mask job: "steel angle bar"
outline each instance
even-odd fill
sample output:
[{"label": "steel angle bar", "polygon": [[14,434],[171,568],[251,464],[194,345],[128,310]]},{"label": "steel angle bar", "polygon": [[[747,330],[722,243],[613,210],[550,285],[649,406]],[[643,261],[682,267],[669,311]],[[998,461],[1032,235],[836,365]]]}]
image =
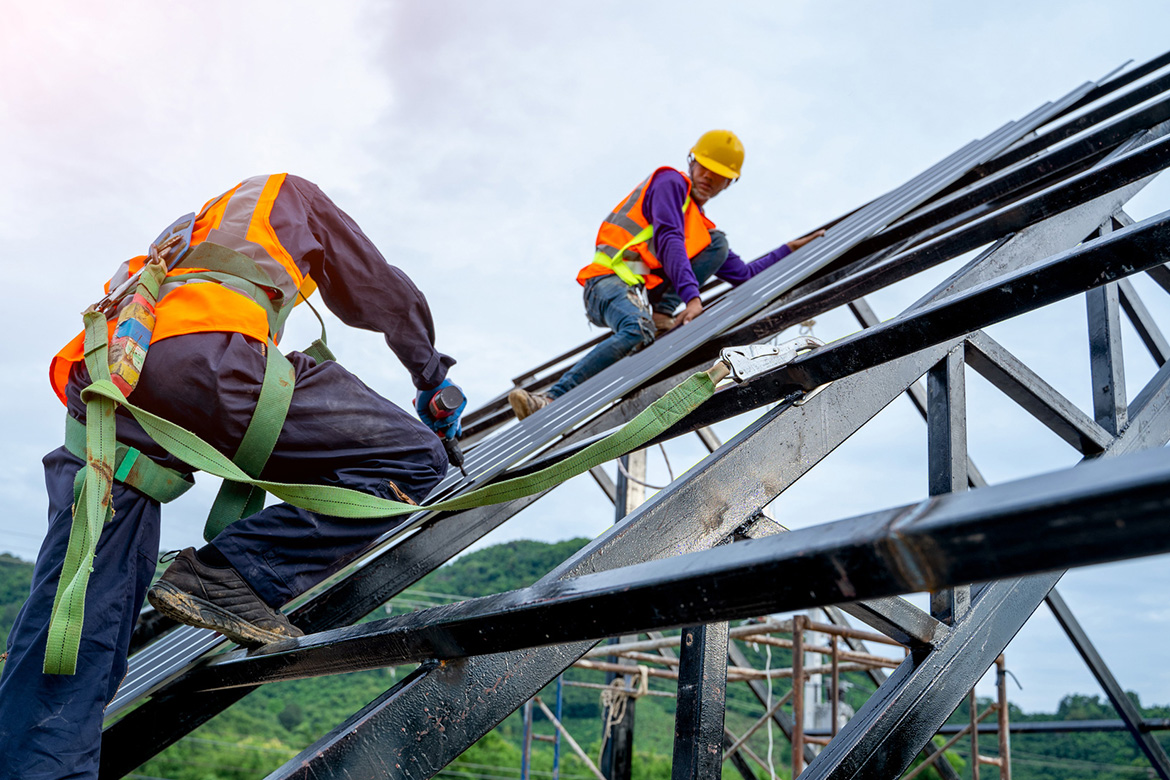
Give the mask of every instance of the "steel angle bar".
[{"label": "steel angle bar", "polygon": [[1086,456],[1102,452],[1115,437],[1099,425],[988,335],[981,331],[971,335],[967,342],[967,363],[993,385],[1059,437]]},{"label": "steel angle bar", "polygon": [[1158,366],[1164,365],[1170,358],[1170,345],[1146,307],[1129,279],[1122,279],[1118,284],[1120,303],[1128,318]]},{"label": "steel angle bar", "polygon": [[[940,347],[833,385],[802,407],[770,412],[693,470],[686,480],[679,480],[545,578],[544,582],[594,570],[610,568],[713,546],[730,535],[762,505],[781,492],[896,397],[947,351]],[[394,691],[378,700],[360,723],[347,722],[301,755],[322,773],[356,744],[345,736],[350,728],[393,735],[386,750],[414,757],[419,766],[435,766],[431,771],[406,775],[410,777],[429,777],[546,684],[594,644],[586,641],[564,649],[537,649],[517,658],[508,654],[456,662],[429,670],[423,683],[408,692]],[[424,708],[434,711],[437,705],[450,714],[442,736],[428,728]],[[674,496],[669,506],[662,504],[665,496]]]},{"label": "steel angle bar", "polygon": [[980,181],[969,189],[958,192],[915,213],[857,246],[852,252],[860,257],[914,237],[916,243],[933,235],[953,229],[1058,181],[1080,173],[1135,135],[1170,119],[1170,99],[1166,99],[1135,114],[1108,125],[1085,137],[1027,162],[1023,165]]},{"label": "steel angle bar", "polygon": [[1068,106],[1064,113],[1070,113],[1094,102],[1109,94],[1153,73],[1170,64],[1170,51],[1150,60],[1145,63],[1115,77],[1104,81],[1084,96]]},{"label": "steel angle bar", "polygon": [[682,629],[672,771],[672,780],[704,780],[721,776],[724,735],[725,704],[728,658],[728,625],[725,621]]},{"label": "steel angle bar", "polygon": [[1047,104],[1018,122],[1009,123],[980,142],[974,142],[888,195],[843,220],[825,237],[793,253],[789,262],[776,265],[728,293],[723,300],[705,313],[703,319],[671,333],[642,352],[629,357],[573,389],[555,403],[482,443],[468,455],[467,469],[478,478],[491,475],[523,457],[658,372],[682,358],[717,333],[746,318],[785,291],[831,262],[856,242],[897,218],[975,165],[990,158],[1086,92],[1093,85],[1087,85],[1054,104]]},{"label": "steel angle bar", "polygon": [[[192,685],[215,688],[242,680],[291,678],[340,672],[339,661],[352,668],[374,668],[438,658],[445,660],[703,622],[732,619],[923,590],[1170,552],[1170,452],[1160,448],[1116,459],[972,491],[932,497],[920,503],[781,534],[561,580],[270,645],[212,663],[193,676]],[[963,621],[959,620],[933,652],[952,641]]]},{"label": "steel angle bar", "polygon": [[[1060,142],[1064,141],[1109,118],[1120,114],[1167,91],[1170,87],[1170,76],[1164,75],[1125,93],[1117,98],[1063,124],[1053,128],[1013,148],[982,169],[989,173],[1010,166]],[[1162,59],[1170,56],[1168,52]]]},{"label": "steel angle bar", "polygon": [[1127,417],[1124,364],[1121,341],[1119,293],[1116,284],[1105,284],[1089,290],[1086,295],[1094,414],[1097,422],[1114,436],[1125,426]]},{"label": "steel angle bar", "polygon": [[1162,780],[1170,780],[1170,759],[1153,735],[1141,728],[1142,715],[1117,681],[1066,603],[1055,588],[1048,594],[1047,602],[1054,615],[1125,723],[1138,745]]},{"label": "steel angle bar", "polygon": [[[439,517],[309,603],[291,613],[293,622],[309,632],[340,627],[363,617],[487,534],[521,509],[541,498],[543,493],[503,505],[484,507],[455,515]],[[155,670],[171,687],[155,688],[151,698],[104,729],[101,777],[121,777],[252,691],[254,687],[191,696],[170,694],[174,688],[183,684],[183,675],[194,667],[192,661],[208,649],[219,647],[226,641],[213,632],[183,627],[173,633],[200,643],[187,656],[177,652],[171,657],[159,651],[173,647],[169,642],[147,648],[148,657],[155,659],[151,666],[138,667],[145,671]],[[107,712],[113,716],[142,696],[134,687],[150,677],[141,676],[125,682]]]},{"label": "steel angle bar", "polygon": [[1170,212],[1166,212],[1034,265],[941,300],[801,356],[777,372],[779,380],[810,390],[854,371],[862,370],[944,339],[948,340],[1118,279],[1170,261]]},{"label": "steel angle bar", "polygon": [[[1163,138],[1039,194],[872,266],[843,274],[798,296],[767,317],[731,330],[710,342],[698,355],[703,357],[712,356],[724,347],[760,339],[760,333],[774,332],[848,302],[1013,233],[1014,246],[1009,250],[1006,244],[979,261],[995,256],[982,272],[992,278],[1002,266],[1011,267],[1013,258],[1044,256],[1076,244],[1143,188],[1151,177],[1170,164],[1170,138]],[[967,273],[979,265],[974,262],[962,270]]]},{"label": "steel angle bar", "polygon": [[[978,680],[1059,579],[1059,573],[991,583],[977,590],[973,609],[949,637],[928,654],[912,654],[849,723],[847,727],[807,770],[807,778],[860,778],[896,776],[909,764],[915,749],[930,740],[969,689]],[[1170,438],[1170,368],[1162,367],[1132,403],[1130,424],[1098,458],[1110,458],[1164,445]],[[967,650],[967,644],[973,636],[979,640],[970,646],[978,656]],[[986,491],[978,490],[968,495],[979,496]]]}]

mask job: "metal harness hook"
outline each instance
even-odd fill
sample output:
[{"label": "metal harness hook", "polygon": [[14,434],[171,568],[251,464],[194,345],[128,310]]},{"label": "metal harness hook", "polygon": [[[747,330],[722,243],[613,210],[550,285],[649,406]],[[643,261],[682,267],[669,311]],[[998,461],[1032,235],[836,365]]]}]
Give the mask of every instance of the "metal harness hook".
[{"label": "metal harness hook", "polygon": [[724,348],[720,354],[720,360],[708,372],[716,382],[728,376],[737,383],[744,383],[757,376],[785,366],[800,354],[824,345],[823,341],[811,336],[801,336],[782,345],[750,345]]}]

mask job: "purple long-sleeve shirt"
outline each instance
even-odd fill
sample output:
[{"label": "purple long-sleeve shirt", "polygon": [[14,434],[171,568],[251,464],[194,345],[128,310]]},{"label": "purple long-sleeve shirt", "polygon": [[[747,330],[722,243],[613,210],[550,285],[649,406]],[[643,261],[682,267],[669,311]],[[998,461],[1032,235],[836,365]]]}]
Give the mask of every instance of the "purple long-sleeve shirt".
[{"label": "purple long-sleeve shirt", "polygon": [[[687,192],[687,183],[682,174],[671,168],[655,174],[647,187],[642,210],[653,226],[657,255],[667,278],[683,302],[699,297],[699,286],[686,253],[684,235],[683,206]],[[729,250],[726,262],[716,273],[717,277],[737,287],[791,253],[786,243],[747,264],[735,253]]]},{"label": "purple long-sleeve shirt", "polygon": [[433,320],[426,299],[404,272],[389,264],[357,224],[314,184],[300,177],[288,174],[274,202],[270,221],[278,239],[301,269],[314,279],[327,307],[347,325],[382,333],[389,347],[408,370],[416,387],[422,389],[432,388],[443,380],[454,359],[436,350]]}]

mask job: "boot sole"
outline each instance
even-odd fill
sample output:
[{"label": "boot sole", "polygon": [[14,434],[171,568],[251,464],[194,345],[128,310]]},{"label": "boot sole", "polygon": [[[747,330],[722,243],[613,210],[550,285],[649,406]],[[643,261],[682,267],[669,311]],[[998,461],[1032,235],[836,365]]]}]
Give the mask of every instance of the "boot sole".
[{"label": "boot sole", "polygon": [[234,642],[249,647],[254,647],[288,639],[292,637],[260,628],[213,604],[184,591],[165,581],[160,581],[149,590],[147,596],[149,602],[161,613],[183,624],[215,630]]}]

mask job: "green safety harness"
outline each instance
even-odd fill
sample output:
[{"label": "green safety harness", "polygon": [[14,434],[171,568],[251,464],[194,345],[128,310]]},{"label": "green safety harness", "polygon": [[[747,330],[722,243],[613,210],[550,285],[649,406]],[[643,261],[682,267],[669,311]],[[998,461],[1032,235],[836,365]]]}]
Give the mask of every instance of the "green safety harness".
[{"label": "green safety harness", "polygon": [[[624,259],[628,250],[638,245],[649,241],[654,233],[654,224],[649,224],[635,235],[611,257],[601,250],[597,250],[593,262],[610,270],[630,287],[645,284],[644,274],[635,273]],[[689,192],[681,209],[684,215],[691,202],[691,197]],[[643,262],[637,261],[643,266]]]},{"label": "green safety harness", "polygon": [[[112,482],[121,482],[164,504],[193,486],[191,476],[161,466],[115,439],[115,410],[122,405],[160,446],[192,468],[224,479],[203,532],[209,541],[232,522],[262,509],[265,491],[297,507],[327,515],[350,518],[384,518],[426,511],[454,511],[509,501],[541,492],[644,445],[709,399],[728,370],[721,364],[689,377],[610,436],[553,465],[528,475],[492,484],[451,499],[419,506],[330,485],[283,483],[258,479],[284,424],[294,386],[293,366],[276,350],[274,338],[292,307],[265,272],[244,254],[204,241],[176,266],[206,269],[185,274],[180,279],[217,282],[245,292],[267,311],[269,322],[266,370],[255,412],[235,456],[230,459],[188,430],[132,404],[110,378],[106,314],[92,306],[84,313],[85,359],[92,383],[80,392],[86,407],[86,424],[67,416],[66,448],[86,463],[75,483],[74,513],[68,546],[53,607],[43,671],[53,674],[74,674],[83,623],[86,588],[102,526],[112,518]],[[162,263],[147,263],[138,283],[156,295],[167,272]],[[323,337],[304,352],[320,360],[333,359]]]}]

